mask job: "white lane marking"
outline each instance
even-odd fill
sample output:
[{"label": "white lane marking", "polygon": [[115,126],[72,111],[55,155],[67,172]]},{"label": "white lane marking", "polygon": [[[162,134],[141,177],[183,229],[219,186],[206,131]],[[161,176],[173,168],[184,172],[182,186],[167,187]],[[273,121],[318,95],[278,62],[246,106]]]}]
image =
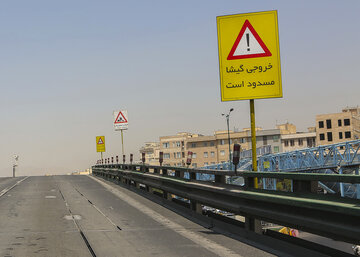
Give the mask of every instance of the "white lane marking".
[{"label": "white lane marking", "polygon": [[133,207],[137,209],[150,217],[159,223],[171,229],[199,245],[204,247],[208,250],[220,256],[233,257],[240,257],[242,256],[229,249],[215,242],[195,233],[195,232],[191,231],[180,225],[170,220],[158,213],[125,194],[116,189],[102,181],[92,176],[88,176],[93,179],[102,185],[117,197],[126,202]]},{"label": "white lane marking", "polygon": [[53,199],[57,197],[55,196],[49,195],[44,197],[47,199]]},{"label": "white lane marking", "polygon": [[12,186],[2,190],[0,193],[0,197],[7,193],[9,191],[16,186],[28,178],[29,178],[29,176],[22,179],[23,180],[18,181],[13,185]]}]

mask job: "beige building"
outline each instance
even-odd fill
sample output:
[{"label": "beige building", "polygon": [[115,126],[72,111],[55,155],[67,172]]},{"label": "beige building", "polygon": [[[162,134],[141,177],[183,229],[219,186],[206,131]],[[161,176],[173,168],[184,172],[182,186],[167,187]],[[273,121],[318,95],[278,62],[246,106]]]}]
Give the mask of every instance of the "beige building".
[{"label": "beige building", "polygon": [[[225,162],[229,161],[229,143],[227,131],[216,131],[212,136],[204,136],[199,134],[183,133],[179,133],[174,136],[170,136],[160,137],[160,151],[162,151],[164,155],[164,165],[175,166],[184,166],[186,163],[187,151],[193,151],[192,162],[192,167],[201,167],[213,164]],[[259,127],[257,130],[257,147],[268,145],[272,145],[272,151],[276,153],[281,151],[280,129],[263,130]],[[234,143],[240,144],[242,150],[246,150],[251,149],[251,134],[249,130],[243,130],[245,131],[238,132],[230,131],[230,151],[232,151]]]},{"label": "beige building", "polygon": [[343,109],[341,113],[326,114],[316,115],[316,141],[317,145],[323,145],[339,143],[351,140],[359,139],[360,129],[360,108],[356,107],[357,108],[347,108]]},{"label": "beige building", "polygon": [[298,150],[306,148],[316,147],[316,132],[297,132],[299,133],[287,134],[282,134],[281,137],[282,148],[283,152],[286,152]]},{"label": "beige building", "polygon": [[[145,143],[145,146],[140,149],[140,154],[145,153],[145,163],[151,165],[159,165],[159,158],[160,146],[159,142],[149,142]],[[141,158],[142,158],[141,154],[140,157]]]},{"label": "beige building", "polygon": [[177,135],[169,136],[164,136],[160,137],[160,149],[163,153],[163,165],[166,166],[185,166],[186,160],[186,146],[185,141],[189,138],[194,137],[198,137],[199,135],[186,132],[182,132],[180,133],[175,134]]},{"label": "beige building", "polygon": [[[226,162],[229,160],[229,143],[227,131],[215,131],[213,135],[206,136],[199,134],[184,132],[169,136],[161,136],[160,139],[158,151],[163,153],[163,166],[186,166],[187,151],[193,151],[191,167],[201,167],[214,164]],[[289,145],[292,146],[290,136],[298,141],[296,146],[301,146],[300,139],[304,140],[303,146],[306,147],[314,146],[314,142],[315,134],[300,133],[296,133],[296,126],[289,123],[278,125],[276,129],[268,129],[256,128],[256,134],[257,148],[271,145],[271,153],[278,153],[283,151],[283,147],[287,139],[283,140],[284,135],[289,137]],[[250,129],[246,128],[242,131],[230,131],[230,151],[232,151],[234,143],[240,144],[242,152],[243,151],[252,149],[251,140],[251,134]],[[146,152],[146,163],[158,165],[158,156],[153,158],[154,146],[155,143],[147,143],[139,152]],[[307,142],[307,138],[311,138],[311,142]],[[151,162],[151,157],[154,162]]]}]

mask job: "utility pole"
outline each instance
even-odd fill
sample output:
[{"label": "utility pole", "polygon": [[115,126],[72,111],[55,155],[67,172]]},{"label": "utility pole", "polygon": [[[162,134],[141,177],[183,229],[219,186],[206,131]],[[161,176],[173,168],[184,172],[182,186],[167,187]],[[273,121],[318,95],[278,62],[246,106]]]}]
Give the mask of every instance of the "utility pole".
[{"label": "utility pole", "polygon": [[223,114],[221,115],[224,116],[225,116],[227,120],[227,124],[228,136],[229,154],[229,164],[231,164],[231,149],[230,136],[229,125],[229,121],[230,113],[235,109],[231,108],[229,111],[229,113],[227,115]]}]

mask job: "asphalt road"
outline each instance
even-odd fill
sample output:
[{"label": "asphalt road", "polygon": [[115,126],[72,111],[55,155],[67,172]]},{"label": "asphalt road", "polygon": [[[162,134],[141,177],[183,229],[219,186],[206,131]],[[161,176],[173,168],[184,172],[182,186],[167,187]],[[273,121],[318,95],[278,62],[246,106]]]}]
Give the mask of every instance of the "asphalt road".
[{"label": "asphalt road", "polygon": [[87,176],[50,176],[46,177],[29,177],[0,179],[0,257],[21,256],[103,256],[107,257],[116,256],[237,256],[247,257],[256,256],[274,256],[266,252],[212,231],[192,222],[181,216],[163,207],[128,190],[107,182]]}]

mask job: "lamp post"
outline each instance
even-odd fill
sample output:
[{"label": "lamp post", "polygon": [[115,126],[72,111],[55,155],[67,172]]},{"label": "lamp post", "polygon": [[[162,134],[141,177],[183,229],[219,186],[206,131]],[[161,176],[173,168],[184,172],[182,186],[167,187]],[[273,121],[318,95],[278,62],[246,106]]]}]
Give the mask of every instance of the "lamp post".
[{"label": "lamp post", "polygon": [[229,111],[229,113],[225,115],[223,112],[222,116],[225,116],[227,121],[228,136],[229,152],[229,163],[231,163],[231,153],[230,138],[229,125],[229,121],[230,113],[235,109],[231,108]]}]

